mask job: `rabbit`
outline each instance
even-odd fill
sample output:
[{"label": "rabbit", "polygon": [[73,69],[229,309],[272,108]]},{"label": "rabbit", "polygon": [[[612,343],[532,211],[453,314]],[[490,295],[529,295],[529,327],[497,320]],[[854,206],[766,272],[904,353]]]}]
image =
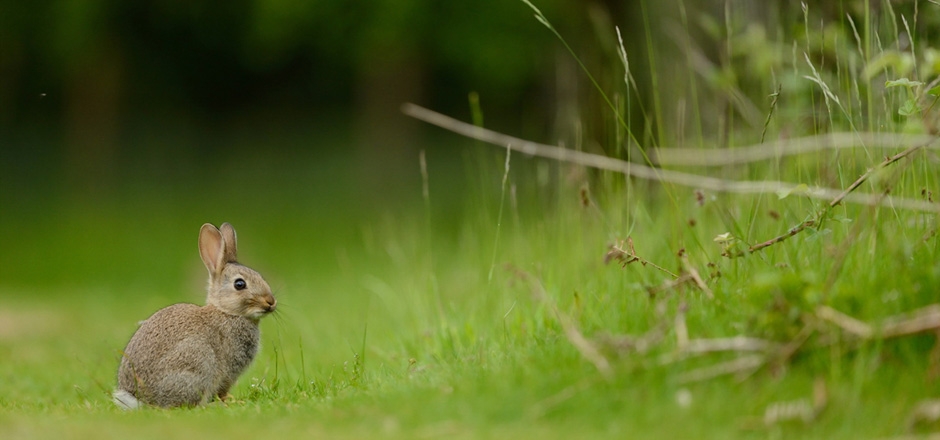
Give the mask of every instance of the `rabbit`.
[{"label": "rabbit", "polygon": [[146,404],[161,407],[198,406],[216,398],[225,401],[229,390],[255,357],[260,341],[259,319],[275,311],[277,304],[269,286],[259,273],[237,262],[236,232],[228,222],[218,228],[206,222],[201,228],[198,241],[199,254],[209,273],[206,306],[182,303],[163,308],[141,323],[124,350],[118,373],[118,388],[113,394],[113,402],[123,409],[134,409]]}]

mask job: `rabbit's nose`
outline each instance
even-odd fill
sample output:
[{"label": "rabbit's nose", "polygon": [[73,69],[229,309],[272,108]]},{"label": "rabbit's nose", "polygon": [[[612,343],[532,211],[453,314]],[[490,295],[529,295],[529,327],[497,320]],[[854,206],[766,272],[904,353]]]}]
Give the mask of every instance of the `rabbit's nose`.
[{"label": "rabbit's nose", "polygon": [[266,293],[260,297],[263,308],[266,312],[273,312],[276,307],[276,300],[271,293]]}]

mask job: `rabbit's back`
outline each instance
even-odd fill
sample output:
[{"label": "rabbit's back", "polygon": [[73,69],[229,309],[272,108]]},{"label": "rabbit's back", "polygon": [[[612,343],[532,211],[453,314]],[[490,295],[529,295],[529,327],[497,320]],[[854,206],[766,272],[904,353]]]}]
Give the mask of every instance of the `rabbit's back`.
[{"label": "rabbit's back", "polygon": [[229,388],[250,363],[258,350],[259,334],[257,322],[244,317],[227,314],[212,306],[199,306],[192,304],[176,304],[160,310],[142,323],[126,347],[119,370],[119,387],[145,403],[164,407],[197,405],[226,394]]}]

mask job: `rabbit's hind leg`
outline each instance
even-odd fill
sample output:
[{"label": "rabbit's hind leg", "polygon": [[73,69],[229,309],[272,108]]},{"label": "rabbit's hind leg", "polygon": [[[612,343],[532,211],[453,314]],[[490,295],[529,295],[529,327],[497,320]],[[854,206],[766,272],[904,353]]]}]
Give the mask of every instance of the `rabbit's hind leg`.
[{"label": "rabbit's hind leg", "polygon": [[204,342],[193,340],[187,340],[177,346],[171,355],[166,360],[166,365],[172,366],[165,373],[156,386],[155,399],[157,405],[166,407],[187,406],[196,406],[206,403],[212,399],[218,386],[216,357],[210,346]]},{"label": "rabbit's hind leg", "polygon": [[166,376],[161,382],[159,386],[161,390],[155,402],[158,406],[168,407],[189,406],[187,407],[197,406],[208,402],[212,397],[211,377],[206,374],[201,372],[182,371],[172,373]]}]

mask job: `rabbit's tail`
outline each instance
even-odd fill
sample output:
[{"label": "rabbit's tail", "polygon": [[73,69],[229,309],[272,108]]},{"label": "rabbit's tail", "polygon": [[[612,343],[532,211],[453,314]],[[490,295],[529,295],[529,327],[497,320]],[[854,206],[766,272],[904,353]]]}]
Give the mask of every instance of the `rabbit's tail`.
[{"label": "rabbit's tail", "polygon": [[112,399],[115,404],[122,409],[127,410],[133,410],[139,408],[142,404],[131,393],[125,390],[119,389],[112,394]]}]

